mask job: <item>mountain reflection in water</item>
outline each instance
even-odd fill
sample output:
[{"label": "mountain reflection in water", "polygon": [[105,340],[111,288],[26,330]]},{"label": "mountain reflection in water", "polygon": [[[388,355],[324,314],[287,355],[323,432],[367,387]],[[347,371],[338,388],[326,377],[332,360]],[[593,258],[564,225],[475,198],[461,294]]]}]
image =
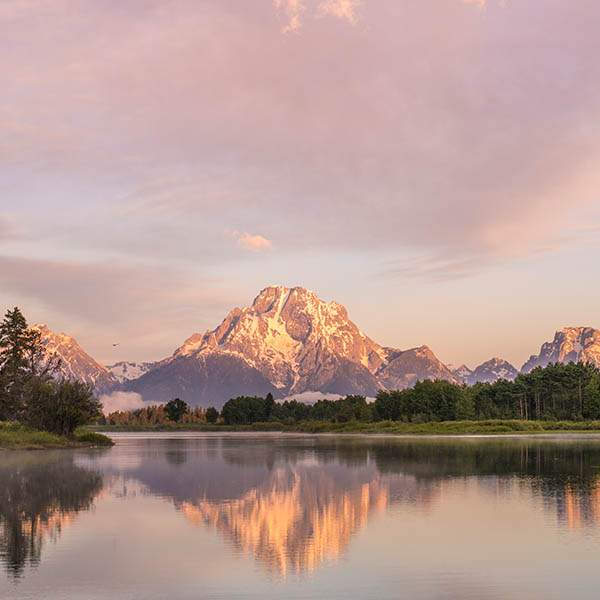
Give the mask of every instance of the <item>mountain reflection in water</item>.
[{"label": "mountain reflection in water", "polygon": [[[103,452],[71,452],[5,453],[0,456],[0,561],[14,578],[25,577],[24,567],[40,563],[45,540],[59,541],[60,532],[82,511],[111,502],[107,525],[116,527],[114,535],[136,537],[160,554],[162,541],[153,537],[153,528],[123,530],[140,511],[144,499],[154,499],[155,518],[162,522],[176,517],[193,539],[204,539],[198,528],[217,533],[230,554],[253,558],[262,573],[276,578],[310,573],[336,563],[351,551],[354,538],[386,515],[403,519],[412,529],[397,529],[394,540],[379,532],[381,542],[393,549],[399,544],[419,544],[419,534],[430,517],[459,519],[478,544],[477,528],[518,528],[534,515],[543,515],[545,522],[561,532],[588,534],[600,525],[600,440],[567,438],[546,441],[542,438],[496,439],[419,439],[210,435],[155,437],[129,435],[118,438],[118,446]],[[520,513],[504,515],[505,522],[490,523],[486,505],[513,506]],[[195,551],[176,544],[169,551],[187,553]],[[443,529],[435,532],[444,544]],[[198,551],[197,561],[207,559]]]},{"label": "mountain reflection in water", "polygon": [[287,438],[236,438],[232,436],[199,440],[163,439],[161,448],[148,447],[152,458],[125,472],[125,476],[140,481],[151,494],[169,498],[189,522],[214,529],[238,551],[251,554],[266,571],[280,575],[307,572],[338,558],[349,548],[353,536],[367,525],[369,517],[395,506],[413,507],[421,511],[432,510],[450,484],[473,481],[485,492],[499,497],[520,491],[543,505],[543,510],[554,514],[563,526],[572,528],[600,524],[600,484],[596,465],[600,465],[600,444],[583,441],[549,441],[530,439],[463,440]]},{"label": "mountain reflection in water", "polygon": [[365,525],[369,514],[385,508],[388,496],[386,487],[378,480],[360,484],[353,489],[337,490],[335,479],[312,468],[299,466],[274,469],[264,483],[244,494],[242,498],[224,502],[205,501],[183,502],[178,507],[191,522],[213,526],[236,546],[251,553],[271,572],[284,575],[289,571],[299,572],[314,569],[325,561],[338,558],[347,547],[353,534]]}]

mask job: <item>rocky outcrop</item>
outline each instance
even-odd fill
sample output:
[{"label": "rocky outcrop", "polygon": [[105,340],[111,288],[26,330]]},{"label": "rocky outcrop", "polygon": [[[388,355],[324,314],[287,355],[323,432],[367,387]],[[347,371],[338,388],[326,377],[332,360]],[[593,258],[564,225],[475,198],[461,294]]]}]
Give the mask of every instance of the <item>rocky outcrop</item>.
[{"label": "rocky outcrop", "polygon": [[600,330],[589,327],[567,327],[556,332],[553,341],[542,344],[539,355],[532,355],[520,370],[524,373],[528,373],[539,365],[543,367],[550,363],[559,362],[563,363],[583,361],[600,367]]}]

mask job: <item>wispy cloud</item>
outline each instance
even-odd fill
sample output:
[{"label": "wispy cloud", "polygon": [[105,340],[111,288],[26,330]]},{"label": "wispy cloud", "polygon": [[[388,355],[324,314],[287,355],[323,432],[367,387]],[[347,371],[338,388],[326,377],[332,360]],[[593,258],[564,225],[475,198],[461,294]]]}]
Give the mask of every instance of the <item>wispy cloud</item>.
[{"label": "wispy cloud", "polygon": [[484,267],[489,267],[492,261],[487,257],[471,257],[455,258],[440,256],[402,258],[386,262],[379,276],[390,277],[400,277],[408,279],[417,279],[440,282],[461,279],[469,277],[480,271]]}]

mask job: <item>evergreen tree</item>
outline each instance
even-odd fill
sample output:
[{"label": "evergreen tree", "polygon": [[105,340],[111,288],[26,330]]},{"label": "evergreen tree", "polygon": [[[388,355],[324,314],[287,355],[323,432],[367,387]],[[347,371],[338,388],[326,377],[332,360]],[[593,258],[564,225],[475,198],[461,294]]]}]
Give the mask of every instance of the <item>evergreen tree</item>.
[{"label": "evergreen tree", "polygon": [[275,405],[275,401],[271,393],[270,392],[266,395],[265,402],[265,421],[268,420],[272,412]]},{"label": "evergreen tree", "polygon": [[207,423],[211,423],[212,424],[216,423],[217,420],[219,416],[219,414],[218,410],[214,407],[210,407],[206,409],[206,411],[205,415]]},{"label": "evergreen tree", "polygon": [[583,416],[587,419],[600,420],[600,376],[596,373],[591,379],[583,391]]},{"label": "evergreen tree", "polygon": [[171,400],[165,405],[164,410],[165,414],[167,415],[168,419],[175,422],[179,422],[184,415],[189,411],[188,406],[182,399],[176,398]]},{"label": "evergreen tree", "polygon": [[470,389],[465,386],[463,389],[456,402],[456,420],[473,420],[475,417],[475,405],[473,399],[473,395]]},{"label": "evergreen tree", "polygon": [[23,396],[27,375],[27,351],[31,343],[31,339],[25,318],[19,308],[15,307],[12,311],[8,310],[0,326],[0,383],[2,387],[0,391],[0,420],[17,420],[21,414],[23,409]]}]

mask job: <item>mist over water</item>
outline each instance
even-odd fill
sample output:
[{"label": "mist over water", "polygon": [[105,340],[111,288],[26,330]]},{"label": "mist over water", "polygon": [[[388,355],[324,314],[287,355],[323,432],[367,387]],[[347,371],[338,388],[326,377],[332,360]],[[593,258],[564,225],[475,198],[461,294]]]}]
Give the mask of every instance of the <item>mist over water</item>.
[{"label": "mist over water", "polygon": [[116,447],[106,450],[10,452],[0,453],[0,598],[153,598],[458,598],[596,598],[595,566],[600,546],[600,437],[435,439],[229,434],[115,434]]}]

